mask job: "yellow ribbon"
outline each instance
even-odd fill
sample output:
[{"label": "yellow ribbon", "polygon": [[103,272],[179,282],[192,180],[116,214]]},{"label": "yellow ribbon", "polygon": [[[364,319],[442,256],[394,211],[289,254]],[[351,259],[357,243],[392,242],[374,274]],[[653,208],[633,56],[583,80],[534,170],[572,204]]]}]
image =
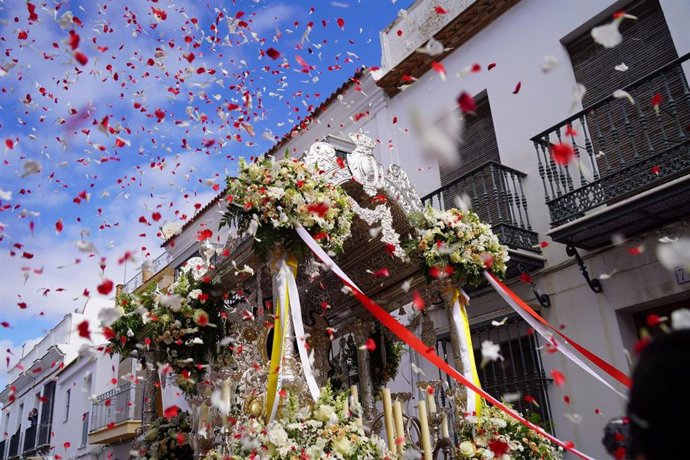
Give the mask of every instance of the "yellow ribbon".
[{"label": "yellow ribbon", "polygon": [[[481,387],[474,356],[474,349],[472,344],[470,327],[466,310],[468,303],[464,293],[461,293],[459,289],[455,289],[453,297],[453,305],[459,305],[459,317],[461,323],[458,330],[460,336],[458,339],[465,342],[466,348],[468,350],[467,357],[467,361],[469,361],[469,370],[464,368],[463,374],[479,388]],[[475,412],[478,417],[481,413],[482,401],[481,397],[478,393],[472,392],[472,396],[474,399]],[[468,400],[470,396],[468,393]],[[470,375],[467,375],[468,371]]]},{"label": "yellow ribbon", "polygon": [[[268,372],[268,376],[265,419],[267,424],[272,416],[274,404],[279,404],[276,400],[278,396],[283,353],[283,347],[289,314],[290,303],[287,283],[284,285],[285,292],[282,298],[274,299],[274,331],[270,362]],[[296,276],[298,263],[297,259],[292,255],[288,255],[286,261],[292,272],[292,276]],[[272,269],[276,270],[275,265]]]}]

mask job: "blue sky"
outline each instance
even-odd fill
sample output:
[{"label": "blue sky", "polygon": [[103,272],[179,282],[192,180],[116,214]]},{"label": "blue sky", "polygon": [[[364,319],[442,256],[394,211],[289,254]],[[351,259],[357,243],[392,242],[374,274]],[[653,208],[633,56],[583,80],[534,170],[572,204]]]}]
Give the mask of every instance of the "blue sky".
[{"label": "blue sky", "polygon": [[[389,24],[412,0],[271,1],[251,0],[200,2],[191,0],[113,1],[97,2],[63,2],[58,11],[53,3],[10,1],[0,2],[0,32],[6,52],[0,58],[0,119],[3,142],[0,177],[0,321],[10,324],[0,328],[0,383],[4,382],[7,356],[13,364],[22,342],[44,335],[66,313],[84,305],[87,295],[99,296],[95,289],[104,278],[119,282],[131,276],[143,258],[160,254],[158,228],[164,222],[192,216],[196,206],[205,204],[234,169],[237,157],[259,155],[272,145],[272,137],[280,137],[360,67],[380,65],[379,31]],[[117,262],[129,252],[138,260],[125,266]],[[265,54],[271,48],[281,54],[274,59]]]}]

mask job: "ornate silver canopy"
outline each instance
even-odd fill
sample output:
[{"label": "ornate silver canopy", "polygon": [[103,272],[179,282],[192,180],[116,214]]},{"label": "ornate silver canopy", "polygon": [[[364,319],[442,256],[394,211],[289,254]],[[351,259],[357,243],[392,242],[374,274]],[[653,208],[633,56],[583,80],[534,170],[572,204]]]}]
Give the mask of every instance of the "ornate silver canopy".
[{"label": "ornate silver canopy", "polygon": [[345,161],[339,164],[335,148],[327,142],[315,142],[303,158],[306,163],[316,165],[325,172],[326,179],[337,186],[351,180],[361,184],[365,192],[370,196],[375,196],[379,190],[385,192],[389,199],[395,200],[407,214],[422,211],[423,205],[417,194],[406,173],[397,164],[391,164],[386,172],[383,167],[374,156],[373,151],[375,144],[372,139],[362,133],[350,133],[349,137],[355,145],[354,151],[345,155]]}]

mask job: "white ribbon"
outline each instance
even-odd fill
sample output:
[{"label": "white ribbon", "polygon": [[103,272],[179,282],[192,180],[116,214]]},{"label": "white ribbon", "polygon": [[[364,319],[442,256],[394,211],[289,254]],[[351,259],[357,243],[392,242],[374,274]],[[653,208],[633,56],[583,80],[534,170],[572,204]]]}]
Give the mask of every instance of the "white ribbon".
[{"label": "white ribbon", "polygon": [[281,269],[285,274],[284,278],[288,279],[287,280],[288,297],[290,304],[290,310],[293,322],[293,326],[303,371],[309,390],[314,401],[318,400],[320,396],[320,389],[313,374],[306,345],[306,341],[299,294],[295,278],[291,269],[284,258],[280,261]]},{"label": "white ribbon", "polygon": [[517,313],[536,331],[548,342],[557,344],[557,349],[575,364],[598,380],[625,400],[628,398],[616,389],[605,380],[596,372],[579,358],[570,348],[566,346],[567,342],[554,335],[543,325],[520,307],[495,281],[486,271],[483,275],[492,286],[499,294],[513,309]]},{"label": "white ribbon", "polygon": [[[475,352],[471,346],[471,337],[467,337],[465,326],[466,319],[463,318],[461,309],[465,308],[457,297],[452,308],[452,312],[456,334],[458,338],[464,377],[468,380],[478,385],[480,384],[473,369],[473,361],[470,354]],[[471,415],[478,412],[479,396],[467,387],[467,401],[466,412]],[[459,295],[463,296],[466,301],[469,301],[469,296],[461,289]]]}]

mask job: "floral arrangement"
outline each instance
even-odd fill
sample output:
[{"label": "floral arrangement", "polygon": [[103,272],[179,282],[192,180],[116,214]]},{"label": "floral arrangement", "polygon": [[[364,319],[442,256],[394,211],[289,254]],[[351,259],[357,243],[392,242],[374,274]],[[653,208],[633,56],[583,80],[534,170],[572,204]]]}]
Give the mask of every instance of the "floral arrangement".
[{"label": "floral arrangement", "polygon": [[302,246],[301,241],[294,231],[297,226],[304,227],[327,249],[337,252],[342,250],[345,241],[349,235],[353,214],[346,194],[340,187],[332,185],[323,178],[322,172],[300,160],[291,158],[287,154],[283,160],[261,157],[251,163],[240,160],[238,177],[227,179],[227,194],[228,208],[220,225],[237,225],[240,232],[251,235],[255,238],[254,251],[264,257],[278,245],[294,251],[296,246]]},{"label": "floral arrangement", "polygon": [[209,278],[204,277],[195,281],[189,273],[180,275],[179,280],[162,290],[155,286],[140,294],[125,294],[118,297],[116,307],[121,317],[104,331],[110,343],[109,348],[110,353],[119,353],[124,357],[136,350],[145,351],[150,350],[154,352],[156,361],[163,370],[175,374],[177,386],[190,395],[196,392],[196,383],[202,379],[211,355],[218,365],[228,365],[232,362],[230,352],[217,345],[226,334],[220,317],[227,303],[222,293],[216,291]]},{"label": "floral arrangement", "polygon": [[429,206],[421,213],[410,217],[418,230],[419,236],[409,248],[423,259],[427,275],[431,279],[453,277],[471,288],[478,285],[483,281],[482,273],[483,269],[490,269],[496,276],[504,276],[506,269],[506,263],[509,258],[506,246],[501,244],[489,225],[481,221],[475,212],[463,211],[453,208],[441,212]]},{"label": "floral arrangement", "polygon": [[350,414],[347,408],[347,394],[343,393],[336,396],[328,386],[313,407],[299,403],[296,397],[289,395],[280,419],[265,425],[263,419],[244,415],[236,419],[231,428],[231,434],[227,452],[212,449],[203,458],[207,460],[229,459],[239,460],[260,458],[264,459],[287,460],[306,458],[313,459],[345,459],[349,460],[362,459],[393,459],[383,440],[375,435],[368,437],[363,430],[360,419]]},{"label": "floral arrangement", "polygon": [[151,424],[149,430],[145,433],[143,442],[144,448],[140,453],[139,458],[145,458],[151,460],[157,460],[172,459],[185,460],[193,457],[193,451],[189,441],[191,432],[190,417],[189,412],[180,412],[174,417],[169,419],[164,417],[157,418]]},{"label": "floral arrangement", "polygon": [[464,439],[457,448],[457,457],[463,459],[467,459],[528,460],[559,460],[563,458],[563,449],[522,424],[493,406],[483,406],[480,417],[470,416],[460,421],[457,431],[460,439]]}]

